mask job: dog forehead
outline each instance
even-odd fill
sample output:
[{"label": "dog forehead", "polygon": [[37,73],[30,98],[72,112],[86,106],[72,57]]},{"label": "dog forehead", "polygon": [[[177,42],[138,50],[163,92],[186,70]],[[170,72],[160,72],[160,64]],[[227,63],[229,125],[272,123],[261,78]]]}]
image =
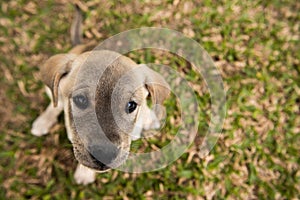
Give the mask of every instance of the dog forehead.
[{"label": "dog forehead", "polygon": [[136,67],[138,65],[129,58],[122,55],[116,52],[109,51],[105,50],[96,50],[84,53],[80,55],[74,60],[72,68],[73,68],[71,76],[75,84],[74,87],[83,85],[90,86],[96,86],[100,80],[111,81],[115,77],[116,77],[132,68]]}]

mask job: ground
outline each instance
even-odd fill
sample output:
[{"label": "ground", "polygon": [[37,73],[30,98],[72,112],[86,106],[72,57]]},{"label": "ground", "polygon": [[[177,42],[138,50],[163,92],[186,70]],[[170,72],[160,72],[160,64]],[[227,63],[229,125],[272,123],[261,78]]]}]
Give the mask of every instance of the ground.
[{"label": "ground", "polygon": [[[70,1],[62,0],[40,1],[13,0],[0,2],[0,98],[1,102],[0,113],[0,164],[0,199],[175,199],[299,199],[300,183],[300,141],[299,137],[300,127],[300,94],[299,39],[300,3],[296,1],[244,1],[240,0],[230,1],[133,1],[129,0],[115,1],[94,0],[82,2],[80,6],[84,11],[84,41],[95,39],[99,41],[126,30],[142,27],[163,27],[176,30],[197,41],[212,57],[222,76],[226,91],[226,116],[222,134],[210,154],[204,158],[200,157],[198,147],[202,140],[202,133],[207,130],[210,120],[210,97],[200,74],[195,73],[184,61],[175,61],[161,53],[155,53],[156,57],[147,56],[140,52],[129,54],[136,62],[154,62],[158,61],[171,66],[183,75],[190,83],[195,92],[202,111],[199,115],[198,135],[192,145],[180,158],[164,169],[154,172],[139,174],[126,173],[115,170],[98,175],[95,183],[88,186],[76,185],[73,176],[77,163],[73,155],[71,145],[66,137],[62,115],[58,124],[53,127],[49,135],[42,137],[35,137],[30,134],[31,123],[45,108],[49,102],[44,92],[43,85],[38,76],[38,67],[48,58],[56,53],[67,52],[71,47],[69,31],[74,9]],[[150,150],[166,145],[178,125],[178,113],[170,99],[166,104],[171,115],[160,139],[134,143],[133,151]]]}]

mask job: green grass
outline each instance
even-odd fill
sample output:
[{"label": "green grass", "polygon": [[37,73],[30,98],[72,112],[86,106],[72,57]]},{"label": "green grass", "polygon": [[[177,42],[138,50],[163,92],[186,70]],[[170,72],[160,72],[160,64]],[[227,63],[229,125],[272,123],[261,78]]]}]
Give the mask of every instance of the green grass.
[{"label": "green grass", "polygon": [[[76,185],[73,176],[77,163],[73,155],[71,146],[65,133],[62,116],[49,135],[39,138],[30,135],[31,122],[44,110],[49,101],[44,93],[42,82],[37,79],[38,68],[47,58],[57,53],[66,52],[71,48],[69,35],[69,31],[73,10],[72,5],[55,0],[43,1],[12,0],[0,2],[0,98],[1,102],[0,113],[0,199],[167,199],[299,199],[300,183],[300,141],[299,134],[300,114],[299,110],[300,98],[299,36],[300,4],[296,1],[202,1],[202,3],[185,3],[185,1],[99,1],[93,0],[82,3],[89,8],[85,14],[84,29],[85,41],[96,39],[100,41],[125,30],[147,26],[171,28],[184,33],[200,43],[212,57],[221,73],[227,93],[227,114],[221,137],[208,156],[202,159],[198,155],[203,135],[207,131],[211,112],[209,93],[200,74],[194,72],[182,59],[159,52],[137,51],[128,55],[138,62],[158,62],[167,64],[184,76],[196,90],[196,94],[200,109],[198,134],[192,146],[177,160],[167,167],[159,171],[141,174],[130,174],[114,170],[97,176],[97,182],[88,186]],[[172,138],[177,129],[176,120],[179,114],[176,104],[172,99],[166,102],[169,114],[163,136],[146,141],[135,142],[135,151],[151,151],[151,144],[160,147],[168,143]]]}]

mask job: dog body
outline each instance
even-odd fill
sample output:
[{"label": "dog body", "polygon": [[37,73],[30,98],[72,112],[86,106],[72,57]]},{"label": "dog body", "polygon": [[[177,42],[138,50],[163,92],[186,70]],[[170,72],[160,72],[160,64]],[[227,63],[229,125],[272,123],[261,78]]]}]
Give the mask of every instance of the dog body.
[{"label": "dog body", "polygon": [[46,90],[51,99],[51,103],[47,108],[33,123],[31,133],[37,136],[41,136],[47,134],[52,126],[57,122],[57,118],[64,109],[65,123],[68,137],[72,144],[75,157],[79,162],[78,166],[75,173],[75,181],[80,184],[87,184],[95,181],[95,172],[104,172],[111,168],[115,168],[124,163],[129,153],[131,141],[140,138],[142,130],[146,130],[160,127],[160,110],[151,110],[147,105],[147,98],[150,94],[153,105],[161,105],[169,93],[169,86],[159,74],[150,69],[145,65],[137,64],[129,58],[112,51],[102,50],[85,51],[95,44],[93,42],[85,45],[76,45],[69,53],[56,55],[47,60],[40,70],[41,78],[47,87]]}]

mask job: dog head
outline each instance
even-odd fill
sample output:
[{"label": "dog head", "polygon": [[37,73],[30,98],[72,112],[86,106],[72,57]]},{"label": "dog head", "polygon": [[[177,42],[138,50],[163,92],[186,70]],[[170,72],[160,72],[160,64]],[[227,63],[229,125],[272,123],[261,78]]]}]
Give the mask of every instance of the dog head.
[{"label": "dog head", "polygon": [[[115,52],[100,50],[96,50],[78,55],[72,53],[57,55],[49,59],[41,69],[42,78],[45,84],[52,90],[54,106],[56,106],[60,95],[64,102],[65,118],[68,135],[73,145],[74,153],[76,158],[81,164],[98,171],[104,171],[110,168],[118,166],[124,162],[128,155],[132,138],[136,140],[138,132],[143,128],[143,123],[150,114],[147,104],[147,99],[150,94],[153,105],[162,105],[169,94],[169,87],[162,76],[149,68],[145,65],[139,65],[130,59]],[[158,119],[161,118],[161,111],[156,108],[155,112]]]}]

